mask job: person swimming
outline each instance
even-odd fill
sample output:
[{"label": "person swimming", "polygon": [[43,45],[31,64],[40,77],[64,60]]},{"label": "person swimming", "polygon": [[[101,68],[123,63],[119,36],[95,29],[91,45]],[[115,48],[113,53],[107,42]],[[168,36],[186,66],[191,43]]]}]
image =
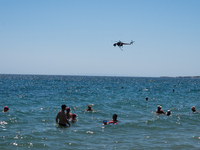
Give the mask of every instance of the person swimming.
[{"label": "person swimming", "polygon": [[103,125],[107,125],[107,123],[108,125],[107,120],[103,120]]},{"label": "person swimming", "polygon": [[158,104],[156,113],[159,114],[165,114],[165,112],[160,108],[163,107],[159,105]]},{"label": "person swimming", "polygon": [[113,119],[108,122],[106,121],[108,120],[103,120],[103,125],[113,124],[117,124],[118,120],[117,119],[117,114],[113,114]]},{"label": "person swimming", "polygon": [[196,112],[195,106],[192,106],[191,109],[193,112],[193,113]]},{"label": "person swimming", "polygon": [[118,122],[117,118],[117,114],[113,114],[113,119],[110,121],[114,121],[112,122],[114,123]]},{"label": "person swimming", "polygon": [[88,105],[88,107],[87,111],[94,111],[92,108],[91,110],[92,106],[90,105]]},{"label": "person swimming", "polygon": [[77,115],[73,113],[72,116],[72,121],[78,121],[76,119]]},{"label": "person swimming", "polygon": [[1,112],[8,112],[9,109],[8,106],[5,106],[4,109],[5,110]]},{"label": "person swimming", "polygon": [[171,115],[171,111],[169,110],[168,109],[167,114],[166,116],[170,116]]}]

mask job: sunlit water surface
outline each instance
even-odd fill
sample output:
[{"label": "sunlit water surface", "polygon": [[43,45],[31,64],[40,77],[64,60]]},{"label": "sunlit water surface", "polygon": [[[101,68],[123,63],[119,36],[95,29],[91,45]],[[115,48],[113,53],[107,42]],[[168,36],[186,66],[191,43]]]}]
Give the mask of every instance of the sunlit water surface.
[{"label": "sunlit water surface", "polygon": [[[200,113],[191,113],[191,108],[193,105],[200,110],[200,79],[178,78],[145,78],[123,77],[112,77],[58,76],[11,75],[0,75],[0,107],[3,111],[3,106],[8,106],[10,110],[6,113],[0,112],[0,149],[200,149]],[[71,124],[70,128],[59,127],[56,123],[55,119],[57,114],[61,109],[61,104],[65,104],[71,108],[71,113],[76,113],[78,121]],[[102,126],[104,120],[111,120],[114,113],[118,115],[119,124]],[[161,105],[164,111],[171,110],[172,116],[160,115],[156,114],[157,105]],[[91,112],[85,111],[90,103],[95,111]],[[148,101],[145,100],[148,96]]]}]

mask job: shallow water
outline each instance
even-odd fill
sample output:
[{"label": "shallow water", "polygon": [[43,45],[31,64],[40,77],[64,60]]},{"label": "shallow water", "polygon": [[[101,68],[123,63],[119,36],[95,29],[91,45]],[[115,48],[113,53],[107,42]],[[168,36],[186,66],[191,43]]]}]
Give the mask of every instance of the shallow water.
[{"label": "shallow water", "polygon": [[[8,113],[0,113],[0,149],[64,149],[157,149],[200,149],[200,126],[199,128],[200,113],[191,113],[191,107],[194,105],[198,111],[200,107],[199,99],[200,93],[200,79],[178,78],[145,78],[123,77],[109,77],[63,76],[46,76],[24,75],[0,75],[0,109],[7,105],[10,109]],[[70,128],[59,127],[55,122],[55,117],[60,110],[63,103],[71,108],[71,112],[78,114],[78,121],[72,124]],[[117,125],[110,125],[102,126],[103,120],[110,120],[115,112],[119,121]],[[159,115],[155,114],[157,105],[161,105],[164,111],[171,110],[172,115],[168,117],[164,115]],[[84,111],[90,103],[92,104],[93,112]],[[148,102],[144,99],[148,97]]]}]

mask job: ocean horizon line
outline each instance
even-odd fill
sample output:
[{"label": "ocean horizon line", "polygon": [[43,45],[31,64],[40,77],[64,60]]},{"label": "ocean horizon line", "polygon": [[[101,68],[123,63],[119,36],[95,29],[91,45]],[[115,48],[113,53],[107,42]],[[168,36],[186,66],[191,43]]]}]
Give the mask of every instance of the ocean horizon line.
[{"label": "ocean horizon line", "polygon": [[141,78],[200,78],[200,76],[137,76],[121,75],[108,75],[104,74],[106,75],[92,74],[94,75],[90,74],[70,74],[66,75],[62,74],[21,74],[15,73],[17,74],[13,73],[15,74],[0,73],[0,75],[21,75],[23,76],[28,75],[32,76],[30,75],[35,76],[78,76],[93,77],[126,77]]}]

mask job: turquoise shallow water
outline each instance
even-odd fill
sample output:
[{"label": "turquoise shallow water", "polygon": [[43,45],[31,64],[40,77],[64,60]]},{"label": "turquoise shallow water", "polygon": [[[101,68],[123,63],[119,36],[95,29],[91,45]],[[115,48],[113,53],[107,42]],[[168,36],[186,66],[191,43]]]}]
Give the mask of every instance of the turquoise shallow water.
[{"label": "turquoise shallow water", "polygon": [[[7,105],[10,109],[8,113],[0,113],[0,149],[94,149],[200,149],[200,113],[191,113],[191,108],[194,104],[197,110],[200,110],[200,79],[180,78],[145,78],[123,77],[62,76],[46,76],[24,75],[0,75],[0,107],[3,112],[3,107]],[[59,127],[55,122],[56,115],[60,111],[62,103],[71,108],[71,112],[78,114],[78,121],[72,124],[70,128],[65,128]],[[102,120],[111,120],[114,113],[118,115],[119,124],[115,125],[102,126]],[[155,114],[157,105],[161,105],[164,111],[171,110],[172,115],[168,117],[164,115],[159,115]],[[86,112],[88,104],[92,104],[93,112]],[[148,102],[144,99],[148,97]]]}]

